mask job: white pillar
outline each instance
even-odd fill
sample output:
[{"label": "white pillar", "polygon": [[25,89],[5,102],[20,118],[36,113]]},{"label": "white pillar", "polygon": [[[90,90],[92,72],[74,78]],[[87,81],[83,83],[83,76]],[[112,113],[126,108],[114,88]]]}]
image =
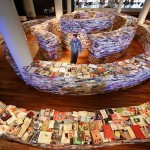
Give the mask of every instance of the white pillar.
[{"label": "white pillar", "polygon": [[119,3],[117,13],[121,13],[123,2],[125,0],[120,0]]},{"label": "white pillar", "polygon": [[143,24],[143,23],[145,20],[150,8],[150,0],[145,0],[145,2],[143,6],[139,16],[138,19],[138,24]]},{"label": "white pillar", "polygon": [[67,13],[71,13],[72,12],[71,9],[72,5],[71,7],[71,0],[67,0]]},{"label": "white pillar", "polygon": [[56,18],[60,18],[63,14],[63,11],[62,0],[54,0],[55,4],[55,8]]},{"label": "white pillar", "polygon": [[0,32],[2,35],[12,56],[19,70],[23,77],[22,70],[22,68],[25,66],[30,64],[33,60],[31,56],[24,32],[21,25],[16,9],[13,1],[11,0],[0,0]]},{"label": "white pillar", "polygon": [[35,8],[34,7],[33,0],[23,0],[26,12],[28,18],[29,17],[36,17]]}]

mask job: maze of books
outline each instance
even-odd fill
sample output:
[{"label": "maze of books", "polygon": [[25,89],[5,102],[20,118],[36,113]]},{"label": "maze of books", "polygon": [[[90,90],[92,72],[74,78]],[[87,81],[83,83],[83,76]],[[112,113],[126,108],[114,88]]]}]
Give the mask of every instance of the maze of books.
[{"label": "maze of books", "polygon": [[[32,34],[36,36],[41,50],[43,55],[45,55],[46,60],[60,58],[62,54],[62,46],[69,42],[63,39],[64,35],[68,35],[74,33],[78,33],[82,35],[86,35],[86,40],[91,40],[91,47],[89,51],[89,59],[92,64],[74,64],[50,61],[42,61],[38,60],[34,62],[30,65],[23,68],[24,78],[25,83],[41,91],[51,93],[60,94],[83,95],[89,95],[107,92],[122,89],[128,88],[139,84],[144,81],[150,78],[150,38],[149,21],[147,21],[142,25],[136,25],[137,19],[133,17],[127,15],[110,13],[105,14],[97,12],[93,12],[88,14],[79,12],[63,16],[60,20],[55,18],[51,19],[41,19],[33,22],[32,26],[32,21],[23,24],[24,30],[29,30],[29,25]],[[123,55],[126,49],[130,44],[135,34],[136,38],[137,37],[142,44],[145,51],[145,53],[141,54],[130,59],[118,62],[104,63],[117,58],[121,55]],[[5,43],[3,42],[1,43],[5,55],[8,60],[13,67],[17,74],[21,76],[9,51]],[[104,29],[105,26],[110,31],[97,31]],[[98,17],[98,28],[96,24],[96,19],[91,19]],[[105,25],[99,26],[99,21]],[[69,23],[68,18],[72,21]],[[74,22],[75,26],[73,26],[72,22]],[[94,23],[94,29],[92,27]],[[84,24],[84,30],[82,27]],[[104,22],[102,21],[104,17]]]},{"label": "maze of books", "polygon": [[6,105],[0,101],[0,137],[19,142],[21,143],[44,148],[68,149],[80,149],[93,148],[107,146],[111,145],[128,144],[132,144],[140,142],[150,142],[150,102],[145,103],[138,106],[134,106],[117,108],[110,108],[98,110],[92,112],[86,111],[61,112],[48,108],[49,109],[33,110],[28,110],[24,108],[18,108],[12,105]]}]

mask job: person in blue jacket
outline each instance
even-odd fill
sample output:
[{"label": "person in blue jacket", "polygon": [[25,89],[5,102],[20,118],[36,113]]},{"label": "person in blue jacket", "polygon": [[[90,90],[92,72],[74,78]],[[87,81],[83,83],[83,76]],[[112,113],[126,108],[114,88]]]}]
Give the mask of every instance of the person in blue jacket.
[{"label": "person in blue jacket", "polygon": [[72,63],[76,64],[77,62],[78,54],[81,53],[82,53],[82,46],[81,41],[77,38],[77,34],[74,34],[72,40],[70,41],[71,53],[71,59],[70,63]]}]

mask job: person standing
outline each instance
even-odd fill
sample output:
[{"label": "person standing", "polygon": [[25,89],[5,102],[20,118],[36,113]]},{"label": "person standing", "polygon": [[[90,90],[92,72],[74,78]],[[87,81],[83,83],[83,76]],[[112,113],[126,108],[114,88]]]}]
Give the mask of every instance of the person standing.
[{"label": "person standing", "polygon": [[81,53],[82,53],[82,46],[81,41],[77,38],[77,34],[74,34],[73,37],[70,42],[71,52],[71,59],[70,63],[72,63],[76,64],[77,62],[78,54]]}]

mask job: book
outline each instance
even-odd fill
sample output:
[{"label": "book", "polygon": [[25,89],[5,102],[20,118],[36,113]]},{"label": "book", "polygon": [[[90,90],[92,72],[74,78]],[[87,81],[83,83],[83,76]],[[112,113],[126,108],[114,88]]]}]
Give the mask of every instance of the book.
[{"label": "book", "polygon": [[112,131],[110,126],[108,125],[103,125],[103,127],[105,138],[114,139],[114,135],[113,131]]},{"label": "book", "polygon": [[38,139],[38,143],[45,144],[50,144],[51,140],[52,132],[40,131],[40,133]]},{"label": "book", "polygon": [[145,139],[145,137],[142,131],[141,132],[141,128],[140,125],[134,125],[131,127],[137,139]]}]

